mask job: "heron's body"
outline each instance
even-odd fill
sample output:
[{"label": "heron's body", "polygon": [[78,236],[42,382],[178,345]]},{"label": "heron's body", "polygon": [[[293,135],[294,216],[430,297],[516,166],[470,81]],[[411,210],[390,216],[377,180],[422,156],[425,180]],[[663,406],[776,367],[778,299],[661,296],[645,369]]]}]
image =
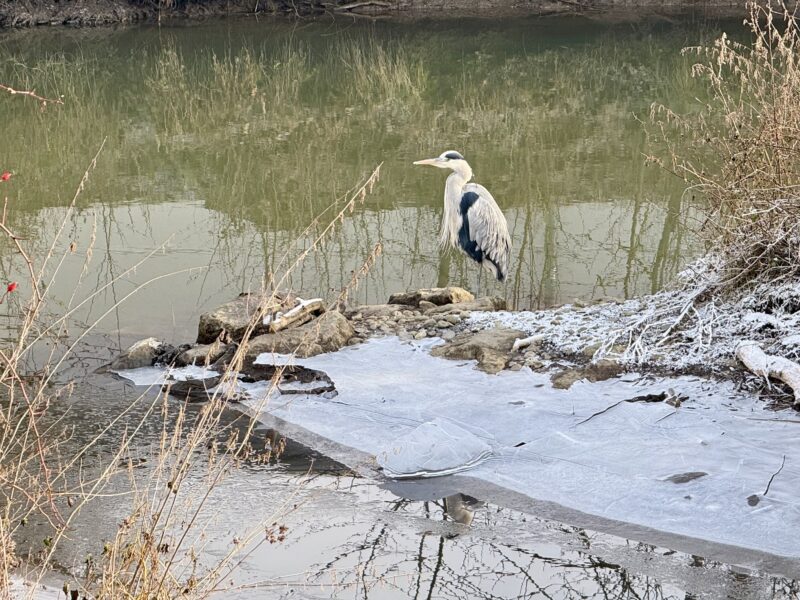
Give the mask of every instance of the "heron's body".
[{"label": "heron's body", "polygon": [[447,178],[444,197],[444,210],[440,238],[440,244],[458,248],[474,261],[491,272],[500,282],[505,280],[510,259],[511,241],[506,220],[495,200],[486,188],[476,183],[471,183],[472,171],[469,165],[459,153],[449,150],[437,158],[414,162],[417,164],[427,164],[443,168],[449,168],[453,171]]}]

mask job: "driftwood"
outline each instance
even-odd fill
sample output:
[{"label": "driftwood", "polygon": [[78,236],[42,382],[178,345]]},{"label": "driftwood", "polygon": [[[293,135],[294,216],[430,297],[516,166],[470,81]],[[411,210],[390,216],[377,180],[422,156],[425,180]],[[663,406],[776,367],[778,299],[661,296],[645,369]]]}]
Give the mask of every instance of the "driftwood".
[{"label": "driftwood", "polygon": [[326,310],[322,299],[313,299],[311,300],[300,300],[298,305],[284,313],[280,312],[273,315],[266,315],[264,318],[264,323],[270,333],[274,333],[282,330],[294,325],[300,325],[311,320],[314,316],[322,313]]},{"label": "driftwood", "polygon": [[527,348],[529,346],[535,343],[537,343],[545,339],[545,335],[541,334],[537,334],[529,337],[524,338],[520,338],[514,341],[512,348],[512,352],[515,352],[521,349]]},{"label": "driftwood", "polygon": [[357,1],[334,7],[334,11],[346,12],[365,7],[371,7],[390,8],[393,6],[391,2],[380,0],[364,0],[362,1]]},{"label": "driftwood", "polygon": [[800,364],[783,357],[766,354],[758,343],[751,341],[744,341],[739,344],[736,350],[736,357],[744,364],[746,368],[759,377],[778,379],[790,387],[794,394],[794,407],[800,407]]}]

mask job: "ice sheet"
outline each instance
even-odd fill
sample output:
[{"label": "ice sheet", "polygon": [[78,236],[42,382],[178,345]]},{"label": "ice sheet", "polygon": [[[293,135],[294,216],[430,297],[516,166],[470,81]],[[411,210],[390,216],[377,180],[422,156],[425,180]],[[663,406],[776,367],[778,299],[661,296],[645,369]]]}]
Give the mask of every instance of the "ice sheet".
[{"label": "ice sheet", "polygon": [[[800,527],[800,424],[795,413],[766,411],[763,401],[736,391],[732,385],[689,376],[657,380],[627,377],[598,383],[578,382],[568,390],[553,389],[547,376],[526,370],[489,375],[474,369],[472,361],[450,361],[429,356],[432,340],[407,344],[395,338],[381,338],[325,355],[297,360],[298,364],[326,372],[335,383],[339,395],[334,399],[308,395],[289,395],[268,403],[265,411],[337,442],[374,455],[395,474],[432,474],[443,465],[458,469],[450,458],[460,456],[470,475],[544,501],[554,502],[586,513],[678,534],[793,557],[800,556],[797,538]],[[670,388],[688,399],[677,409],[665,403],[628,402],[635,397],[663,392]],[[430,436],[431,443],[407,443],[433,423],[449,432],[466,431],[463,435]],[[472,460],[482,443],[492,451]],[[389,458],[387,448],[401,448]]]},{"label": "ice sheet", "polygon": [[256,357],[253,364],[264,364],[278,366],[290,366],[299,364],[297,357],[293,354],[271,353],[262,353]]},{"label": "ice sheet", "polygon": [[196,380],[209,378],[219,375],[219,373],[206,367],[197,365],[190,365],[185,367],[175,368],[167,368],[163,366],[154,366],[135,369],[112,371],[117,374],[131,381],[136,385],[160,385],[166,383],[169,379],[177,381],[184,381],[188,379],[192,379]]},{"label": "ice sheet", "polygon": [[491,456],[492,448],[479,437],[448,420],[439,418],[424,423],[393,440],[377,453],[377,461],[387,475],[396,478],[441,476],[466,470],[479,464]]},{"label": "ice sheet", "polygon": [[[377,455],[424,423],[449,422],[467,431],[492,448],[492,456],[469,471],[471,475],[542,500],[555,502],[587,513],[675,533],[787,556],[800,556],[797,538],[800,527],[800,426],[794,413],[768,411],[761,400],[737,392],[732,385],[689,376],[647,382],[615,379],[599,383],[578,382],[568,390],[553,389],[547,376],[526,370],[489,375],[474,369],[471,363],[434,358],[426,351],[431,342],[411,344],[384,337],[328,354],[297,361],[306,367],[325,371],[337,385],[336,401],[301,395],[282,405],[270,404],[269,412],[338,442]],[[437,453],[445,455],[455,450],[446,444],[429,449],[412,443],[403,457],[404,471],[424,470]],[[688,397],[678,410],[665,403],[625,402],[640,395],[660,393],[670,388]],[[782,467],[765,493],[769,479]]]}]

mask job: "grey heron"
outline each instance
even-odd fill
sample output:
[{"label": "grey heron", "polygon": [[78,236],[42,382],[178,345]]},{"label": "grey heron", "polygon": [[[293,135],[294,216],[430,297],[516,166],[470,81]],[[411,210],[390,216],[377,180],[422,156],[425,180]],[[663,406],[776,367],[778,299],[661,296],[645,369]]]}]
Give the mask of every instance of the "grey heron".
[{"label": "grey heron", "polygon": [[486,188],[476,183],[469,183],[473,175],[472,169],[462,155],[456,151],[447,151],[435,158],[414,161],[413,165],[428,165],[451,170],[451,174],[447,177],[444,198],[444,209],[440,237],[440,244],[459,248],[470,258],[493,274],[501,283],[506,278],[511,249],[511,241],[506,220],[501,210],[492,196]]}]

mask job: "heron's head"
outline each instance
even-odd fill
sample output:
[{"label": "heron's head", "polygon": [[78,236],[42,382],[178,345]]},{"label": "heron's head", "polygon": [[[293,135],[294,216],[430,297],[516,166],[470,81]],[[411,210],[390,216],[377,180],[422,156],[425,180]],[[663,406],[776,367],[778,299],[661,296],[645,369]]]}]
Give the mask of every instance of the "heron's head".
[{"label": "heron's head", "polygon": [[441,168],[446,168],[463,175],[468,179],[472,177],[472,171],[469,165],[462,155],[458,151],[449,150],[434,158],[419,160],[412,163],[415,165],[429,165]]}]

